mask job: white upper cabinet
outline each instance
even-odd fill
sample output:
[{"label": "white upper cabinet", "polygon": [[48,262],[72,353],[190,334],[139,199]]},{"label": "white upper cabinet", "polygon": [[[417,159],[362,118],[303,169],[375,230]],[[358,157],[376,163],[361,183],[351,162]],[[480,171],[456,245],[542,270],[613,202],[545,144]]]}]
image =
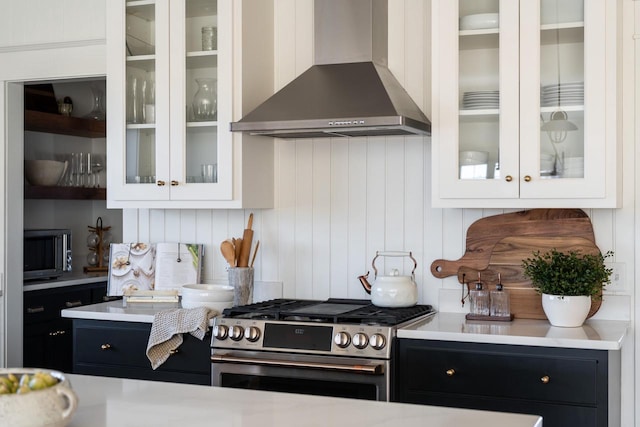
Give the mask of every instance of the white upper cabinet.
[{"label": "white upper cabinet", "polygon": [[[233,111],[234,84],[242,85],[242,77],[234,78],[233,71],[234,3],[228,0],[152,0],[128,1],[108,1],[107,34],[109,106],[108,127],[108,207],[173,208],[225,208],[253,206],[270,207],[273,202],[264,193],[273,193],[273,174],[261,175],[262,170],[253,168],[252,143],[241,144],[242,135],[232,135],[229,129]],[[266,140],[253,156],[272,153],[273,140]],[[271,189],[259,185],[252,189],[242,181],[271,182]],[[242,10],[238,10],[237,25],[241,25]],[[249,193],[258,190],[263,192],[256,198]],[[273,162],[273,157],[266,157],[265,161]]]},{"label": "white upper cabinet", "polygon": [[616,128],[616,63],[616,2],[596,0],[433,0],[433,9],[433,205],[437,207],[488,207],[505,208],[548,207],[617,207],[620,202],[619,147]]}]

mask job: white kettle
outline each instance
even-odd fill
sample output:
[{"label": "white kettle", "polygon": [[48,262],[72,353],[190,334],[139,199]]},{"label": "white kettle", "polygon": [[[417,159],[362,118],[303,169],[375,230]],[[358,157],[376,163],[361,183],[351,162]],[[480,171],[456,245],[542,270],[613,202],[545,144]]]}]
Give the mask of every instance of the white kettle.
[{"label": "white kettle", "polygon": [[[417,262],[413,257],[411,252],[404,252],[394,251],[382,252],[378,251],[373,259],[372,264],[374,271],[375,282],[371,285],[368,280],[369,271],[364,275],[358,277],[366,292],[370,294],[372,302],[375,306],[396,308],[401,307],[409,307],[416,304],[418,296],[417,286],[415,282],[415,271],[417,266]],[[389,276],[378,276],[375,261],[379,256],[398,257],[408,257],[413,261],[414,265],[411,276],[401,276],[396,268],[392,269]]]}]

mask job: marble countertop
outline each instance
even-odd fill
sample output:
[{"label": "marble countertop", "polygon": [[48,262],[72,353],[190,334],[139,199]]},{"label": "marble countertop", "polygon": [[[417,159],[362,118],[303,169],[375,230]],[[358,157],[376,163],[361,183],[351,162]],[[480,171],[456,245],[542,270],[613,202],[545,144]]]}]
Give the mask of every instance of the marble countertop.
[{"label": "marble countertop", "polygon": [[573,328],[553,327],[547,320],[515,319],[511,322],[489,321],[466,321],[464,313],[451,313],[441,312],[430,318],[410,325],[398,330],[398,338],[405,338],[467,342],[519,345],[607,350],[620,350],[631,326],[628,321],[598,320],[587,320],[583,327]]},{"label": "marble countertop", "polygon": [[155,313],[162,310],[181,308],[181,303],[149,303],[149,302],[130,304],[126,307],[123,306],[123,300],[117,300],[67,309],[61,310],[61,316],[68,318],[88,319],[95,320],[124,321],[146,323],[153,323]]},{"label": "marble countertop", "polygon": [[24,282],[23,288],[25,292],[38,290],[58,288],[61,287],[104,282],[108,281],[107,273],[85,273],[82,271],[78,271],[74,272],[64,273],[61,277],[54,279],[27,281]]},{"label": "marble countertop", "polygon": [[[620,350],[629,331],[631,322],[607,320],[589,320],[580,328],[568,328],[552,327],[547,320],[516,319],[511,322],[467,321],[464,313],[453,313],[441,312],[423,321],[398,329],[397,336],[401,338],[518,345],[607,350]],[[61,310],[62,317],[83,319],[153,323],[155,313],[161,310],[180,308],[180,303],[137,303],[124,307],[121,300],[107,302]]]},{"label": "marble countertop", "polygon": [[219,426],[265,427],[333,426],[344,425],[352,427],[367,426],[417,426],[446,427],[460,425],[472,425],[476,427],[533,427],[542,426],[542,420],[539,416],[406,404],[269,392],[125,379],[75,375],[67,375],[79,399],[79,406],[68,427],[113,427],[146,425],[163,426],[186,425],[190,427]]}]

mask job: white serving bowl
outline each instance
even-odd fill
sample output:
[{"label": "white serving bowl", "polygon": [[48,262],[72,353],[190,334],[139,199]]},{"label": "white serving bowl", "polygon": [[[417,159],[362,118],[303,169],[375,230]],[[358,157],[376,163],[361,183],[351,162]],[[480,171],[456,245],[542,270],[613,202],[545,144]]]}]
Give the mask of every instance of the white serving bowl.
[{"label": "white serving bowl", "polygon": [[234,286],[217,284],[188,284],[183,286],[181,294],[183,300],[196,301],[227,302],[233,301],[234,295]]},{"label": "white serving bowl", "polygon": [[6,377],[11,373],[20,379],[23,374],[33,375],[38,371],[48,373],[59,380],[58,384],[39,390],[33,390],[24,394],[0,394],[0,425],[15,427],[64,427],[69,423],[77,408],[78,399],[69,382],[62,372],[44,369],[28,368],[0,368],[0,377]]},{"label": "white serving bowl", "polygon": [[25,175],[27,180],[31,185],[38,186],[56,186],[64,174],[67,168],[67,162],[52,160],[25,160]]},{"label": "white serving bowl", "polygon": [[459,153],[459,161],[460,165],[476,165],[487,164],[488,162],[489,153],[485,151],[463,151]]},{"label": "white serving bowl", "polygon": [[467,30],[488,29],[497,28],[499,25],[499,13],[482,13],[480,14],[467,15],[460,17],[460,23],[459,21],[460,30]]},{"label": "white serving bowl", "polygon": [[220,302],[212,301],[203,301],[186,299],[182,298],[181,304],[183,308],[188,308],[207,307],[220,313],[225,309],[233,306],[233,301]]}]

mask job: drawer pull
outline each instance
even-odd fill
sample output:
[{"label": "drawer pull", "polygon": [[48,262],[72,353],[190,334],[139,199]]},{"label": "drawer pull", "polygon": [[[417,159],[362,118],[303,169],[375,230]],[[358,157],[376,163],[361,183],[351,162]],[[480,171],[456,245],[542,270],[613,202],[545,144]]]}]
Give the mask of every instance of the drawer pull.
[{"label": "drawer pull", "polygon": [[45,310],[44,306],[40,306],[38,307],[28,307],[27,309],[27,313],[30,314],[40,313],[45,311]]},{"label": "drawer pull", "polygon": [[101,347],[102,350],[107,350],[111,348],[111,345],[107,343],[108,344],[102,344]]},{"label": "drawer pull", "polygon": [[66,301],[65,304],[67,308],[77,307],[82,305],[82,301],[78,300],[74,301]]},{"label": "drawer pull", "polygon": [[171,180],[170,185],[173,186],[178,186],[179,184],[180,183],[176,180]]},{"label": "drawer pull", "polygon": [[540,379],[543,384],[548,384],[550,381],[550,377],[547,375],[545,375],[540,378],[542,379]]},{"label": "drawer pull", "polygon": [[179,353],[179,350],[177,349],[173,349],[169,351],[169,354],[172,355]]},{"label": "drawer pull", "polygon": [[453,369],[449,369],[446,371],[446,375],[450,377],[454,376],[455,372],[455,370]]}]

